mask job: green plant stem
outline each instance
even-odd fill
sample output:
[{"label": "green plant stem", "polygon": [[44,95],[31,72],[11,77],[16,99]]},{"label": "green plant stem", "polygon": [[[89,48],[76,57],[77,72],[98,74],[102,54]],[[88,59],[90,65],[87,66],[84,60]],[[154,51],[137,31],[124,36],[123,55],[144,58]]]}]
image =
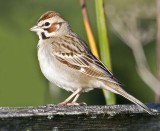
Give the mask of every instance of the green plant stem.
[{"label": "green plant stem", "polygon": [[[110,54],[109,45],[107,32],[107,28],[105,20],[104,9],[103,4],[103,0],[95,0],[96,13],[97,25],[98,33],[99,41],[100,57],[102,61],[106,64],[109,70],[111,70],[111,68]],[[103,91],[105,98],[106,102],[108,105],[115,104],[116,102],[115,94],[114,94],[111,92],[104,90]]]}]

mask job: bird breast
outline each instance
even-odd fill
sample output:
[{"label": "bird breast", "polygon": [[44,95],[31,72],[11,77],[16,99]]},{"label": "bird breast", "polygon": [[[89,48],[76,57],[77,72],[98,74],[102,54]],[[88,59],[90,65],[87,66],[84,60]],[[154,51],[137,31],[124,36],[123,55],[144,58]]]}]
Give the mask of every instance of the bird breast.
[{"label": "bird breast", "polygon": [[47,44],[49,43],[44,43],[44,42],[40,40],[38,44],[38,58],[41,70],[44,75],[50,82],[55,84],[60,87],[63,88],[68,91],[74,91],[78,89],[76,88],[83,88],[85,92],[97,86],[97,81],[96,83],[95,79],[92,79],[86,75],[75,69],[71,68],[68,66],[62,63],[56,59],[52,51],[53,51],[51,45]]}]

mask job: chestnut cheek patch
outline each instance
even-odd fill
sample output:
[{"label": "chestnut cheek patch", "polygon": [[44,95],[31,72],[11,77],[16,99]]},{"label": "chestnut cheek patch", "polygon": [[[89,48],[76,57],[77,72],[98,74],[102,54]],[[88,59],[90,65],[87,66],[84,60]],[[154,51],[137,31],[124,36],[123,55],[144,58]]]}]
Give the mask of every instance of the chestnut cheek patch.
[{"label": "chestnut cheek patch", "polygon": [[53,23],[47,30],[49,33],[57,31],[60,27],[60,24],[58,23]]}]

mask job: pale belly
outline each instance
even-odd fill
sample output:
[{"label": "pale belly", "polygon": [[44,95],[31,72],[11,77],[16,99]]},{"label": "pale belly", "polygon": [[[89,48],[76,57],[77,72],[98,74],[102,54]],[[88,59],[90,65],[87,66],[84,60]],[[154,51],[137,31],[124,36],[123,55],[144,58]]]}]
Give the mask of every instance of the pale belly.
[{"label": "pale belly", "polygon": [[72,91],[72,92],[78,89],[78,88],[82,88],[84,92],[90,90],[98,84],[95,80],[91,80],[87,75],[81,73],[76,70],[71,68],[66,65],[59,62],[54,56],[50,54],[48,49],[47,48],[39,47],[38,52],[38,58],[41,70],[44,75],[50,82],[55,84],[60,87],[68,91]]}]

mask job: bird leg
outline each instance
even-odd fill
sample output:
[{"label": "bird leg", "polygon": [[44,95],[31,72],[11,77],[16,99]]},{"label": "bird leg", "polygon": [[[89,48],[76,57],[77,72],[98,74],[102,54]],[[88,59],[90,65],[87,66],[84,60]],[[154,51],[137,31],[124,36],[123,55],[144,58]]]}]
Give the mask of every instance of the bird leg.
[{"label": "bird leg", "polygon": [[78,93],[73,100],[72,103],[75,103],[79,97],[80,95],[80,93]]},{"label": "bird leg", "polygon": [[80,93],[78,93],[75,97],[71,103],[67,103],[67,105],[78,105],[80,104],[76,102],[80,95]]},{"label": "bird leg", "polygon": [[[63,102],[59,103],[59,105],[78,105],[78,103],[76,104],[76,102],[78,98],[82,89],[79,88],[74,92],[65,100]],[[74,100],[72,101],[72,103],[68,103],[75,96]],[[74,102],[75,104],[73,104]],[[68,103],[68,104],[67,104]]]}]

